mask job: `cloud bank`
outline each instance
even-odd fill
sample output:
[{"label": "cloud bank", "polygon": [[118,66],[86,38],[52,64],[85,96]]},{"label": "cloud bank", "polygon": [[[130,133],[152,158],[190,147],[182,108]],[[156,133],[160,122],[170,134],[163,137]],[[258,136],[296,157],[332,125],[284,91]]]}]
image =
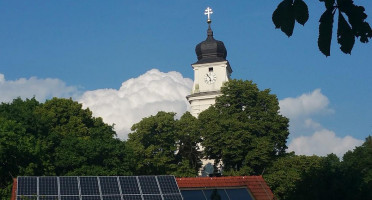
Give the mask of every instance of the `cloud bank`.
[{"label": "cloud bank", "polygon": [[47,99],[53,97],[77,97],[79,93],[77,87],[71,86],[66,86],[65,82],[58,79],[48,78],[44,79],[40,79],[36,77],[32,77],[28,79],[24,78],[21,78],[17,80],[6,80],[4,74],[0,74],[0,102],[11,102],[14,98],[20,97],[23,99],[35,97],[38,101],[43,102]]},{"label": "cloud bank", "polygon": [[323,94],[322,94],[320,89],[316,89],[310,93],[303,94],[295,98],[290,97],[279,101],[280,107],[280,113],[290,119],[290,131],[291,139],[288,145],[288,151],[293,151],[299,155],[314,155],[324,156],[328,154],[333,153],[340,157],[342,157],[344,153],[355,148],[363,143],[363,140],[356,139],[350,136],[338,137],[336,133],[323,127],[323,125],[315,120],[316,116],[322,115],[333,114],[335,110],[329,108],[330,100]]},{"label": "cloud bank", "polygon": [[111,124],[115,124],[115,129],[120,139],[127,139],[127,135],[130,131],[131,126],[135,123],[139,122],[142,118],[154,115],[159,111],[176,112],[179,116],[189,109],[189,104],[185,97],[190,93],[193,82],[191,79],[185,78],[178,72],[174,72],[163,73],[156,69],[153,69],[138,77],[130,79],[122,83],[122,84],[119,90],[113,89],[102,89],[85,92],[79,100],[85,108],[89,107],[92,111],[94,115],[102,117],[105,122]]},{"label": "cloud bank", "polygon": [[312,155],[325,156],[328,154],[332,153],[336,154],[340,158],[349,150],[353,150],[356,146],[360,146],[363,142],[363,141],[354,138],[350,136],[346,136],[342,138],[336,136],[335,132],[325,129],[320,131],[316,131],[313,135],[309,136],[301,136],[293,139],[291,143],[289,144],[288,149],[290,151],[295,151],[296,154],[303,155]]}]

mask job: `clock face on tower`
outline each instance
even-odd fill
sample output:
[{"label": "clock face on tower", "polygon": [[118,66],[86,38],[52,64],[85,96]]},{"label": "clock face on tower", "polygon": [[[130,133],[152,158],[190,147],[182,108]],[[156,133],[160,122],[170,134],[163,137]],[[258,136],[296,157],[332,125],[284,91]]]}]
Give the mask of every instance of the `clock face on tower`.
[{"label": "clock face on tower", "polygon": [[216,81],[216,77],[217,78],[215,73],[213,72],[208,72],[204,77],[205,83],[210,84],[214,83]]}]

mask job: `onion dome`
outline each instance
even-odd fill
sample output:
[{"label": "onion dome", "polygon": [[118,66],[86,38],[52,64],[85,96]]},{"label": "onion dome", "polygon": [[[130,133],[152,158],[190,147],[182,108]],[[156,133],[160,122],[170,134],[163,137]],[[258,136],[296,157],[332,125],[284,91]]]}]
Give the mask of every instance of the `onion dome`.
[{"label": "onion dome", "polygon": [[195,50],[197,57],[198,61],[194,64],[208,63],[224,61],[226,61],[227,51],[223,42],[221,41],[215,40],[213,36],[213,32],[210,25],[211,21],[209,20],[208,22],[207,39],[196,46]]}]

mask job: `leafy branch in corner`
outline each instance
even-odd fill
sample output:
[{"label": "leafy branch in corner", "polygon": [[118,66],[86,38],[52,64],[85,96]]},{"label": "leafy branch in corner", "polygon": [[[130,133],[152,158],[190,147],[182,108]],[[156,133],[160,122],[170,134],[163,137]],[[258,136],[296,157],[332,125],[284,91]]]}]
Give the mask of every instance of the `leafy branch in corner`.
[{"label": "leafy branch in corner", "polygon": [[[353,0],[319,0],[320,2],[324,2],[326,10],[320,17],[318,44],[319,49],[325,56],[330,56],[330,50],[334,20],[334,15],[338,10],[338,18],[337,41],[340,45],[340,50],[346,54],[351,54],[355,42],[355,38],[359,38],[362,43],[368,43],[370,38],[372,37],[372,30],[370,26],[366,21],[367,15],[363,6],[358,6],[354,4]],[[283,0],[273,13],[272,18],[274,24],[276,28],[281,29],[288,37],[292,36],[296,20],[300,25],[305,25],[309,17],[308,5],[302,0]],[[345,15],[347,19],[346,21]]]}]

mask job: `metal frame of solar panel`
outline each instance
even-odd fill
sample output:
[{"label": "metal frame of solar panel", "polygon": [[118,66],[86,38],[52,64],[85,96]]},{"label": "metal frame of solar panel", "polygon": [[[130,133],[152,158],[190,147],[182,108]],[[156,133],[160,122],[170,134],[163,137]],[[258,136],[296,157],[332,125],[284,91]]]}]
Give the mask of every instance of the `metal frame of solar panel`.
[{"label": "metal frame of solar panel", "polygon": [[159,200],[183,200],[182,196],[174,176],[163,175],[165,176],[76,176],[54,177],[36,177],[26,176],[17,178],[17,184],[16,199],[19,200],[75,200]]}]

